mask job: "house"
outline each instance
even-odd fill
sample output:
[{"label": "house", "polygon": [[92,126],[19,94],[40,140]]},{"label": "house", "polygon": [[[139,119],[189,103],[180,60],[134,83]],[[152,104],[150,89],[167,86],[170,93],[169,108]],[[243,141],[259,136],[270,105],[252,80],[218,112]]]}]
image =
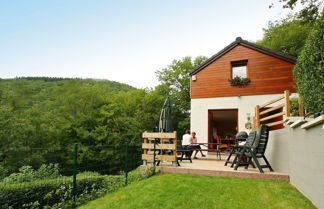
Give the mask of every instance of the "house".
[{"label": "house", "polygon": [[[216,135],[222,138],[234,135],[240,131],[248,131],[254,114],[254,107],[258,104],[262,104],[280,96],[286,90],[292,92],[296,92],[295,85],[293,79],[293,70],[295,63],[295,58],[290,56],[255,44],[238,37],[236,40],[195,69],[190,73],[191,81],[191,130],[197,132],[198,139],[200,143],[215,142]],[[236,77],[247,78],[251,81],[245,86],[232,86],[228,79],[233,79]]]}]

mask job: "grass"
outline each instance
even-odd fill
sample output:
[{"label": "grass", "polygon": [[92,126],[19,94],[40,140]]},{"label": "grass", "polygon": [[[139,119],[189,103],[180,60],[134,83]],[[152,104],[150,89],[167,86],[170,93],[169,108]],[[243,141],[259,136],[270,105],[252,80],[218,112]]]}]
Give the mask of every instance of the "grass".
[{"label": "grass", "polygon": [[245,179],[222,177],[214,177],[193,175],[171,174],[160,174],[147,179],[127,186],[114,193],[109,194],[80,207],[78,209],[159,209],[230,209],[249,209],[258,208],[293,209],[316,208],[311,202],[287,182],[281,181],[268,181],[249,179]]}]

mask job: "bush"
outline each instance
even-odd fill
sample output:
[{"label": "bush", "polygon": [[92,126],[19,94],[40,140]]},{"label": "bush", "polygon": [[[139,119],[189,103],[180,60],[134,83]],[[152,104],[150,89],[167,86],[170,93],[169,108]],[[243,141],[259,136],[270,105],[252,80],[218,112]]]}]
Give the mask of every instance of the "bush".
[{"label": "bush", "polygon": [[[44,208],[48,209],[63,208],[73,208],[86,202],[102,196],[107,193],[115,191],[125,186],[125,175],[110,176],[106,175],[102,176],[97,173],[90,172],[86,172],[77,175],[77,192],[76,190],[77,198],[74,206],[72,198],[72,188],[73,182],[72,177],[61,177],[54,179],[46,179],[29,182],[10,184],[0,183],[0,209],[11,208],[13,209],[18,208],[20,209],[25,208]],[[129,173],[128,183],[132,183],[141,180],[150,176],[154,173],[152,169],[143,170],[137,169]]]},{"label": "bush", "polygon": [[15,183],[30,182],[35,180],[46,179],[56,178],[59,177],[59,169],[58,164],[51,164],[47,165],[43,164],[38,170],[34,170],[31,166],[24,166],[20,168],[18,173],[14,173],[7,177],[2,180],[5,183]]},{"label": "bush", "polygon": [[130,183],[139,181],[150,177],[155,174],[154,167],[139,167],[138,169],[134,170],[128,174],[128,182]]},{"label": "bush", "polygon": [[8,173],[8,170],[4,167],[1,165],[0,166],[0,181],[6,177]]},{"label": "bush", "polygon": [[291,98],[290,101],[290,106],[291,116],[299,116],[299,105],[298,98]]},{"label": "bush", "polygon": [[301,54],[298,58],[296,65],[294,69],[294,75],[296,82],[298,91],[301,95],[303,99],[304,105],[306,110],[310,112],[319,112],[324,110],[324,43],[324,13],[316,21],[312,30],[309,35]]}]

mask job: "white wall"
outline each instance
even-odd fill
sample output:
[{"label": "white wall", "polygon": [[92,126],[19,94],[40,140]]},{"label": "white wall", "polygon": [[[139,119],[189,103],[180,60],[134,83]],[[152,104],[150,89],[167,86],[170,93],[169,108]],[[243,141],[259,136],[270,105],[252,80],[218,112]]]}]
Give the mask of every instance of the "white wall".
[{"label": "white wall", "polygon": [[266,156],[274,170],[278,172],[288,173],[290,178],[290,182],[308,198],[320,209],[324,209],[324,125],[322,124],[306,130],[299,127],[293,129],[288,126],[285,128],[280,130],[270,131],[269,140],[266,152]]},{"label": "white wall", "polygon": [[250,113],[251,117],[251,122],[254,115],[254,109],[256,105],[261,105],[265,103],[282,95],[283,94],[272,94],[268,95],[264,95],[242,96],[210,98],[191,99],[191,130],[197,133],[198,142],[208,142],[208,110],[217,109],[238,109],[238,131],[249,131],[245,129],[245,124],[247,121],[247,113]]}]

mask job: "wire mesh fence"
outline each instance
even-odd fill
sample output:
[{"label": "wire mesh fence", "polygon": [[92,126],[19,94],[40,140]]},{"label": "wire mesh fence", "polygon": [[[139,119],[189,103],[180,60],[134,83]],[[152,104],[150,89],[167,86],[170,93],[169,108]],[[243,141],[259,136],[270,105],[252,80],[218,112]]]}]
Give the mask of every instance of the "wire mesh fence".
[{"label": "wire mesh fence", "polygon": [[[133,146],[126,144],[110,146],[87,146],[80,144],[76,144],[66,147],[61,147],[41,148],[39,147],[29,148],[22,151],[13,150],[12,154],[17,153],[22,153],[11,156],[10,161],[14,161],[16,165],[24,165],[16,172],[0,180],[0,208],[73,208],[85,202],[100,196],[108,192],[115,191],[131,182],[144,178],[136,168],[142,163],[141,158],[142,150],[140,146]],[[38,156],[40,159],[35,159],[31,156]],[[47,160],[41,163],[43,158]]]}]

